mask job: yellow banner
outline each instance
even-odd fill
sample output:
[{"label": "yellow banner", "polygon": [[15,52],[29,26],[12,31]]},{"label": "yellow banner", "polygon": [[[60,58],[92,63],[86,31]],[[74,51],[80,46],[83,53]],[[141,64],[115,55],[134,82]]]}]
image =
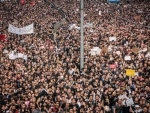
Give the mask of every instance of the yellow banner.
[{"label": "yellow banner", "polygon": [[131,69],[126,69],[126,76],[134,76],[135,74],[135,70]]}]

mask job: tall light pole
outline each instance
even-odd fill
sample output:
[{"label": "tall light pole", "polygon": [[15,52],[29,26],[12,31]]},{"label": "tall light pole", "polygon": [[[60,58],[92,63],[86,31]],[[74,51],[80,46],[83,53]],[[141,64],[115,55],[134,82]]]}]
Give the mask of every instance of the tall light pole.
[{"label": "tall light pole", "polygon": [[84,30],[83,26],[84,22],[84,15],[83,11],[84,7],[84,0],[80,0],[80,5],[81,5],[80,9],[81,13],[80,16],[81,14],[80,20],[81,18],[80,22],[81,20],[80,34],[81,32],[80,43],[80,71],[83,67],[84,69]]}]

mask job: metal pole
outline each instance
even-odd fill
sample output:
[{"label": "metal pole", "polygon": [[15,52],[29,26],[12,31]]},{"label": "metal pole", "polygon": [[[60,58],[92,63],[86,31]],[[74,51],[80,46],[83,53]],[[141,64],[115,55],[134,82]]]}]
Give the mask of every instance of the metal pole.
[{"label": "metal pole", "polygon": [[83,12],[84,6],[84,0],[80,0],[81,6],[81,10],[80,8],[81,12],[81,18],[80,16],[81,22],[81,28],[80,31],[81,35],[80,39],[81,37],[80,48],[80,71],[83,67],[84,69],[84,31],[83,26],[84,22],[83,24],[84,20],[84,16]]}]

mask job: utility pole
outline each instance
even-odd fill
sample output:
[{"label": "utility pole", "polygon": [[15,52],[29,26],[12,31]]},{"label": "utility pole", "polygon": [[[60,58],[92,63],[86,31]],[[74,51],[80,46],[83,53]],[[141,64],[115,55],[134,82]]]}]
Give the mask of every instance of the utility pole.
[{"label": "utility pole", "polygon": [[80,3],[81,7],[80,8],[81,12],[80,16],[81,14],[80,20],[81,18],[81,24],[80,31],[81,35],[80,40],[80,71],[83,67],[84,69],[84,30],[83,26],[84,22],[84,15],[83,11],[84,7],[84,0],[80,0]]}]

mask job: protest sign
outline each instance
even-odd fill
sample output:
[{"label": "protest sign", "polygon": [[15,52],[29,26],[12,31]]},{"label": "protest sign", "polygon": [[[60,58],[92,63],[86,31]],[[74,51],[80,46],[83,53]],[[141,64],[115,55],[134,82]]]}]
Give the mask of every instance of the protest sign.
[{"label": "protest sign", "polygon": [[98,40],[98,35],[95,34],[91,37],[96,40],[97,38]]},{"label": "protest sign", "polygon": [[125,101],[127,106],[130,106],[134,104],[133,100],[134,99],[130,98]]},{"label": "protest sign", "polygon": [[124,58],[124,60],[127,60],[125,61],[130,60],[131,60],[131,56],[126,55]]},{"label": "protest sign", "polygon": [[23,5],[25,4],[25,0],[20,0],[20,4]]},{"label": "protest sign", "polygon": [[109,37],[109,41],[116,41],[116,37]]},{"label": "protest sign", "polygon": [[116,51],[116,54],[119,55],[122,53],[120,51]]},{"label": "protest sign", "polygon": [[77,25],[75,24],[70,24],[69,26],[69,30],[71,30]]},{"label": "protest sign", "polygon": [[131,51],[136,54],[141,50],[138,48],[133,48]]},{"label": "protest sign", "polygon": [[108,50],[108,48],[107,47],[103,47],[102,50],[102,51],[106,53]]},{"label": "protest sign", "polygon": [[135,70],[131,69],[126,69],[126,76],[134,76],[135,74]]},{"label": "protest sign", "polygon": [[76,26],[74,28],[78,30],[80,30],[80,27]]},{"label": "protest sign", "polygon": [[109,68],[114,69],[116,68],[116,65],[115,64],[111,64],[110,66],[109,64]]},{"label": "protest sign", "polygon": [[91,49],[90,54],[92,55],[96,55],[96,51],[95,51]]},{"label": "protest sign", "polygon": [[120,95],[119,94],[118,99],[124,99],[128,97],[125,95]]},{"label": "protest sign", "polygon": [[[79,30],[80,30],[80,27],[75,24],[70,24],[69,26],[69,30],[72,30],[73,28]],[[89,28],[93,27],[93,23],[86,23],[84,26],[84,28]]]},{"label": "protest sign", "polygon": [[93,47],[90,52],[91,55],[99,55],[101,51],[102,50],[98,47]]},{"label": "protest sign", "polygon": [[31,6],[35,6],[35,1],[31,1],[30,4]]},{"label": "protest sign", "polygon": [[89,28],[93,27],[93,23],[86,23],[84,26],[84,28]]},{"label": "protest sign", "polygon": [[33,24],[31,24],[27,26],[20,28],[18,28],[10,24],[9,23],[8,32],[9,32],[20,35],[29,34],[35,33],[33,31]]},{"label": "protest sign", "polygon": [[142,9],[138,9],[137,12],[139,13],[143,13],[143,10]]},{"label": "protest sign", "polygon": [[0,41],[5,41],[6,39],[6,35],[2,34],[0,36]]},{"label": "protest sign", "polygon": [[103,14],[101,13],[103,12],[99,11],[99,15]]}]

